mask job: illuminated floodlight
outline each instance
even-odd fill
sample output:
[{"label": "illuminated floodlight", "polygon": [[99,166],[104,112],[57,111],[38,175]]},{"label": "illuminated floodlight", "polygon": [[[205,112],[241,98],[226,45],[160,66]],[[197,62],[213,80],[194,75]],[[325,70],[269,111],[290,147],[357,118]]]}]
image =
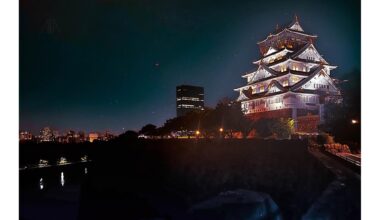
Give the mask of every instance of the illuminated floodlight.
[{"label": "illuminated floodlight", "polygon": [[222,132],[225,130],[222,128],[220,128],[219,131]]}]

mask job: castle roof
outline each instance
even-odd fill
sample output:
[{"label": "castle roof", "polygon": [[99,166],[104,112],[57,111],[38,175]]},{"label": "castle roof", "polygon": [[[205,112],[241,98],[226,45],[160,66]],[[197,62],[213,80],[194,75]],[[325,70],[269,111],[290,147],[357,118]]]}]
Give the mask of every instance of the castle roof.
[{"label": "castle roof", "polygon": [[[298,57],[300,55],[308,49],[312,49],[316,51],[317,55],[320,56],[322,62],[322,63],[326,64],[328,64],[317,51],[314,45],[310,42],[308,43],[307,43],[302,47],[296,51],[294,51],[290,50],[285,47],[281,50],[275,52],[268,55],[263,56],[262,58],[258,60],[253,62],[255,64],[260,64],[260,62],[264,59],[269,57],[280,53],[285,51],[290,53],[286,53],[282,58],[277,60],[273,62],[268,64],[269,67],[275,65],[279,63],[281,63],[290,59],[294,61],[303,61],[305,60]],[[317,64],[321,63],[320,61],[307,60],[307,62],[311,63],[315,63]]]},{"label": "castle roof", "polygon": [[[325,74],[323,65],[318,66],[320,67],[314,69],[312,73],[305,73],[298,71],[288,71],[280,74],[283,76],[289,74],[289,73],[299,75],[306,76],[307,74],[307,77],[302,79],[298,82],[291,86],[282,86],[275,78],[279,77],[278,76],[274,76],[269,78],[262,79],[258,81],[255,82],[255,83],[264,81],[272,79],[268,85],[267,86],[268,88],[272,85],[274,85],[281,90],[279,91],[281,92],[277,92],[274,94],[280,94],[289,91],[293,92],[310,93],[303,89],[299,89],[308,82],[316,75],[322,72]],[[246,97],[250,99],[269,96],[274,95],[271,93],[269,93],[269,89],[265,90],[265,92],[258,93],[252,94],[252,91],[250,91],[252,84],[248,84],[248,85],[235,89],[235,91],[240,91],[238,90],[243,89],[243,91]],[[245,90],[242,88],[245,88],[247,87],[249,88]]]},{"label": "castle roof", "polygon": [[[277,27],[277,32],[268,36],[265,40],[258,43],[262,55],[261,59],[254,62],[259,67],[255,70],[241,76],[247,79],[247,84],[234,90],[240,92],[238,100],[239,101],[269,97],[285,93],[288,94],[301,93],[321,95],[337,95],[339,91],[329,75],[331,70],[337,67],[329,64],[316,49],[313,43],[317,36],[305,33],[299,22],[298,17],[295,15],[295,19],[288,25],[281,29]],[[270,41],[265,43],[266,39]]]},{"label": "castle roof", "polygon": [[309,76],[302,80],[301,80],[292,86],[291,90],[294,91],[298,89],[306,83],[317,74],[324,68],[323,65],[321,65],[313,71]]},{"label": "castle roof", "polygon": [[272,38],[280,35],[286,32],[292,33],[309,37],[314,38],[318,37],[316,36],[318,35],[309,34],[304,32],[303,28],[301,26],[297,16],[295,16],[293,21],[288,25],[285,25],[287,26],[281,28],[277,28],[273,35],[272,33],[266,37],[267,38],[263,40],[258,42],[257,44],[260,44]]}]

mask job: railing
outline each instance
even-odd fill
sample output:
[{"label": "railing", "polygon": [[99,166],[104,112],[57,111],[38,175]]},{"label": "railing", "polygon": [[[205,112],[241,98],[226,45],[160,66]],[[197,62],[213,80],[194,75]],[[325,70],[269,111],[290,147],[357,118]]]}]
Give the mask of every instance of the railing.
[{"label": "railing", "polygon": [[[330,152],[329,153],[338,157],[355,165],[360,167],[361,165],[361,158],[354,154],[348,153],[335,152],[331,150],[327,149],[326,148],[326,152]],[[354,159],[355,158],[357,159]]]},{"label": "railing", "polygon": [[[353,154],[346,154],[336,153],[335,155],[345,160],[358,166],[361,166],[361,158],[359,158],[355,155]],[[359,159],[357,160],[350,158],[351,157],[349,156],[354,157],[358,158]]]}]

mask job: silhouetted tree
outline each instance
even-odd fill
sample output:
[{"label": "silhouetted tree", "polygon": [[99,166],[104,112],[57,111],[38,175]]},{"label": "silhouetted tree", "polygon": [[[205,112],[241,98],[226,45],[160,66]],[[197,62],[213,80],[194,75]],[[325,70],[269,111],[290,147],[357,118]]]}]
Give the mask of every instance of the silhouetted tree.
[{"label": "silhouetted tree", "polygon": [[[340,77],[342,82],[338,85],[341,90],[343,98],[343,104],[338,104],[330,103],[325,105],[325,123],[319,127],[320,130],[328,133],[333,135],[337,142],[345,143],[349,143],[351,147],[359,147],[360,139],[360,125],[361,103],[360,90],[361,86],[360,73],[359,71],[354,71]],[[359,123],[351,123],[353,119]]]},{"label": "silhouetted tree", "polygon": [[148,124],[144,126],[143,126],[139,132],[137,133],[149,136],[151,135],[155,135],[156,133],[156,128],[158,128],[154,125],[152,124]]},{"label": "silhouetted tree", "polygon": [[241,131],[245,136],[249,133],[252,128],[252,123],[249,119],[245,117],[241,110],[240,104],[231,100],[227,98],[225,98],[219,101],[215,109],[210,108],[206,108],[202,111],[196,111],[190,112],[184,116],[174,118],[167,120],[163,126],[159,130],[159,135],[166,135],[174,131],[191,131],[200,130],[203,136],[209,137],[210,136],[216,136],[220,135],[219,129],[223,127],[223,130],[231,135],[235,131]]},{"label": "silhouetted tree", "polygon": [[126,131],[126,132],[119,135],[117,139],[122,141],[127,140],[136,140],[138,137],[138,133],[134,131],[130,130]]},{"label": "silhouetted tree", "polygon": [[284,139],[289,138],[291,134],[293,129],[294,123],[291,119],[281,118],[271,118],[267,119],[263,118],[258,120],[253,123],[253,126],[257,133],[259,137],[264,138],[272,137],[275,138]]}]

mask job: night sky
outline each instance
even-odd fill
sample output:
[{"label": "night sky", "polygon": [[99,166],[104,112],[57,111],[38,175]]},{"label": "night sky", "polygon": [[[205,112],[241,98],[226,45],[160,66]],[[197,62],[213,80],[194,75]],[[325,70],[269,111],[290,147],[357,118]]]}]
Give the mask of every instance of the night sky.
[{"label": "night sky", "polygon": [[259,58],[259,51],[256,43],[275,30],[276,24],[283,25],[292,21],[294,14],[298,15],[301,25],[305,31],[319,36],[316,47],[328,62],[339,67],[331,73],[337,75],[360,70],[360,0],[324,1],[309,0],[265,1],[220,1],[139,0],[127,1],[105,0],[20,0],[20,129],[37,133],[44,125],[63,132],[69,129],[88,131],[102,131],[109,130],[116,133],[129,129],[137,130],[147,123],[162,125],[166,120],[175,116],[175,86],[182,84],[200,85],[205,88],[205,106],[213,107],[223,97],[237,98],[237,93],[233,89],[244,85],[245,81],[239,76],[255,67],[251,62]]}]

